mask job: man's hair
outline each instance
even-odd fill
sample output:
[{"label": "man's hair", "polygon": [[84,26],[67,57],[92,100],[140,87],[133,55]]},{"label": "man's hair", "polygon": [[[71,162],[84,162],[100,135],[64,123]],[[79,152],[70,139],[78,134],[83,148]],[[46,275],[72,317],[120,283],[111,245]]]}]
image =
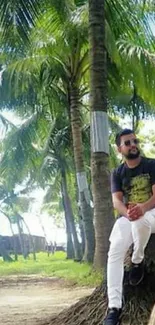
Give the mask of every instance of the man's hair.
[{"label": "man's hair", "polygon": [[119,147],[121,142],[121,136],[130,134],[134,133],[134,131],[130,129],[125,128],[125,129],[122,130],[118,133],[117,134],[115,140],[116,145]]}]

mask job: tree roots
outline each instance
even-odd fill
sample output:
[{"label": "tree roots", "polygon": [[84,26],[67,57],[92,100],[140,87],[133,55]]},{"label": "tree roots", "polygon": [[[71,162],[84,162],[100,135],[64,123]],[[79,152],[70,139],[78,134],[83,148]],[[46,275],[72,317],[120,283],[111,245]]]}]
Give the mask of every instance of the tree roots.
[{"label": "tree roots", "polygon": [[[145,262],[146,266],[145,275],[143,281],[138,286],[134,287],[130,286],[128,281],[128,277],[129,273],[128,270],[131,259],[132,250],[129,251],[125,262],[126,266],[126,270],[124,280],[124,304],[123,308],[122,315],[121,325],[147,325],[150,318],[151,311],[155,302],[155,260],[154,256],[155,241],[155,235],[152,235],[147,248],[145,256],[146,258]],[[77,303],[69,308],[63,311],[59,314],[54,316],[38,325],[99,325],[103,324],[103,320],[106,312],[107,306],[107,301],[106,284],[104,284],[94,290],[94,291],[90,296],[83,298]]]},{"label": "tree roots", "polygon": [[[38,325],[102,325],[103,321],[107,307],[107,301],[106,286],[104,285],[95,289],[93,293],[89,296],[81,299],[78,303],[63,311],[59,314],[51,317],[51,318]],[[124,295],[125,303],[123,308],[121,325],[147,325],[149,320],[152,308],[155,302],[155,279],[154,275],[149,273],[145,275],[143,282],[139,286],[135,287],[130,286],[127,282],[124,286]]]}]

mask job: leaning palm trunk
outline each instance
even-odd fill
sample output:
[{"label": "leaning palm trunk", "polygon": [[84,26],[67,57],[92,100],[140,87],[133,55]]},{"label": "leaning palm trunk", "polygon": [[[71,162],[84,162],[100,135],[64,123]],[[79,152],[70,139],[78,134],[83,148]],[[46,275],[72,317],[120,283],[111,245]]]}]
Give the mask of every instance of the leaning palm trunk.
[{"label": "leaning palm trunk", "polygon": [[90,205],[90,197],[87,180],[86,174],[84,166],[83,149],[82,141],[81,124],[81,116],[80,111],[79,94],[78,89],[73,85],[70,90],[70,105],[71,121],[72,133],[73,145],[75,165],[76,171],[78,188],[79,192],[79,197],[81,212],[83,220],[85,235],[85,250],[83,259],[88,262],[92,262],[93,261],[95,245],[94,229],[93,222],[92,209]]},{"label": "leaning palm trunk", "polygon": [[109,179],[110,179],[109,170],[109,155],[108,132],[107,103],[107,79],[106,60],[105,37],[104,6],[105,2],[104,0],[89,0],[89,34],[91,51],[90,49],[90,72],[91,76],[90,85],[91,113],[91,161],[92,183],[92,187],[94,206],[95,232],[96,245],[94,261],[94,268],[101,268],[106,265],[108,246],[108,241],[110,230],[112,226],[112,218],[113,212],[111,199]]},{"label": "leaning palm trunk", "polygon": [[75,224],[73,216],[73,214],[70,199],[68,193],[66,177],[65,171],[61,171],[62,177],[62,193],[64,201],[65,210],[68,224],[69,228],[70,228],[73,240],[73,244],[75,257],[76,260],[81,260],[81,251],[80,246],[77,235]]}]

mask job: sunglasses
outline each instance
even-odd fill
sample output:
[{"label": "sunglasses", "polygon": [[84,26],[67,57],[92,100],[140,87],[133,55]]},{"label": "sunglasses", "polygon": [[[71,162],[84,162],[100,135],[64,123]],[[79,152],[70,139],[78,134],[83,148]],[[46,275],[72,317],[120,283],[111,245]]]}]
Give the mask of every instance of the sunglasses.
[{"label": "sunglasses", "polygon": [[140,141],[138,140],[140,139],[130,139],[132,140],[127,140],[120,144],[122,145],[119,146],[123,146],[124,145],[128,147],[129,146],[134,145],[138,145]]}]

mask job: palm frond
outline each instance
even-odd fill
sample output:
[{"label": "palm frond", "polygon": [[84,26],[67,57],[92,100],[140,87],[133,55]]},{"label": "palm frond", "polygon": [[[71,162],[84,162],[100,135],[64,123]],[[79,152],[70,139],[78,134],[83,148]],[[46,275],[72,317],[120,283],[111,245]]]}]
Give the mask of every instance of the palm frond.
[{"label": "palm frond", "polygon": [[2,177],[7,180],[11,184],[21,182],[25,176],[26,177],[32,170],[32,174],[34,168],[37,168],[38,160],[40,156],[39,150],[46,137],[46,133],[48,130],[47,124],[45,120],[41,114],[40,115],[36,113],[23,123],[20,127],[15,130],[11,130],[8,134],[7,138],[4,141],[4,145],[3,147],[4,153],[1,160],[1,164],[0,168]]},{"label": "palm frond", "polygon": [[5,117],[4,113],[0,113],[0,136],[2,140],[5,136],[7,131],[9,131],[11,129],[16,129],[16,128],[15,124],[10,121],[10,120]]},{"label": "palm frond", "polygon": [[124,72],[123,70],[124,75],[129,79],[127,80],[131,80],[136,87],[139,95],[147,102],[151,104],[155,105],[155,56],[153,53],[149,53],[148,50],[138,44],[136,44],[132,41],[123,40],[118,42],[118,46],[120,54],[121,55],[124,62]]},{"label": "palm frond", "polygon": [[22,42],[28,41],[29,37],[29,33],[31,29],[35,22],[35,19],[38,15],[40,10],[40,4],[41,4],[39,0],[28,0],[25,2],[21,0],[16,1],[10,0],[0,0],[0,26],[2,30],[2,34],[3,38],[8,44],[9,45],[13,45],[13,43],[16,39],[16,41],[20,40]]}]

